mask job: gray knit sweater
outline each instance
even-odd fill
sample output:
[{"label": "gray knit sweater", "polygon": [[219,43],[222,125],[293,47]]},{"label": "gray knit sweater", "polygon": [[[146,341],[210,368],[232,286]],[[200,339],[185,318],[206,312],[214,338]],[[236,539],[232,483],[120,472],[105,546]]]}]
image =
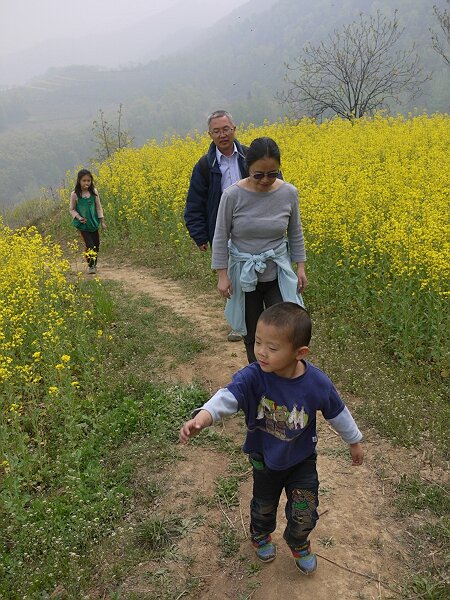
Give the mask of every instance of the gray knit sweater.
[{"label": "gray knit sweater", "polygon": [[[298,196],[297,189],[285,181],[279,188],[268,192],[256,192],[247,190],[236,184],[231,185],[223,192],[219,207],[212,247],[212,269],[226,269],[228,265],[228,239],[230,238],[239,251],[254,254],[258,254],[277,247],[281,244],[287,233],[290,255],[293,262],[304,262],[306,258],[303,233],[299,210]],[[276,264],[269,259],[265,272],[258,277],[260,281],[271,281],[277,277]]]}]

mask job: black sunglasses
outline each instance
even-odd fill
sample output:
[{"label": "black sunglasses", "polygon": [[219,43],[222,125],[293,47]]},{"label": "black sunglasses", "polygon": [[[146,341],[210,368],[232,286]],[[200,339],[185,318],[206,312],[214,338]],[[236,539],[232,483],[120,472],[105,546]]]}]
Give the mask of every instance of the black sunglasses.
[{"label": "black sunglasses", "polygon": [[252,177],[256,180],[261,180],[266,176],[270,179],[274,179],[278,177],[279,173],[279,170],[275,171],[265,172],[256,172],[249,175]]}]

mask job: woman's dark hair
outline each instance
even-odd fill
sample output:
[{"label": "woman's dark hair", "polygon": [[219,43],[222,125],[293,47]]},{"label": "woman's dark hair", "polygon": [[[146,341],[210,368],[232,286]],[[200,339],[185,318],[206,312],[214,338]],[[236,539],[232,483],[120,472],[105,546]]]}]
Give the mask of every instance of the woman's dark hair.
[{"label": "woman's dark hair", "polygon": [[88,189],[89,189],[90,194],[95,195],[96,195],[94,184],[94,181],[92,173],[89,170],[85,169],[81,169],[78,173],[75,188],[74,190],[77,196],[81,196],[81,187],[80,183],[81,179],[85,176],[89,176],[91,179],[91,184]]},{"label": "woman's dark hair", "polygon": [[281,165],[280,149],[277,144],[272,138],[266,137],[261,137],[253,140],[248,148],[245,159],[247,167],[249,167],[255,162],[264,158],[273,158]]}]

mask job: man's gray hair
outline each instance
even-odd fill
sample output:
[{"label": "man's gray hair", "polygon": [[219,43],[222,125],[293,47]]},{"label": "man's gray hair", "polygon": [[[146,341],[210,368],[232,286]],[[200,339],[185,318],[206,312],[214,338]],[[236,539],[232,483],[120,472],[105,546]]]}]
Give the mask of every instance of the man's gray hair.
[{"label": "man's gray hair", "polygon": [[207,123],[208,125],[208,129],[209,129],[211,121],[212,120],[217,118],[226,117],[227,117],[233,126],[235,125],[233,119],[232,115],[228,112],[224,110],[218,110],[211,113],[208,117]]}]

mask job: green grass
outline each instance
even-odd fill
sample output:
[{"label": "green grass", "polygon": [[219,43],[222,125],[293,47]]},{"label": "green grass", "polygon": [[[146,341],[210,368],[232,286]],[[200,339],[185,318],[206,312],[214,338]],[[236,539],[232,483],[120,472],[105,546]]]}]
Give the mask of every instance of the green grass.
[{"label": "green grass", "polygon": [[397,486],[398,499],[397,504],[401,513],[406,514],[410,514],[418,510],[422,510],[426,509],[438,516],[446,513],[450,507],[450,490],[436,483],[424,481],[419,475],[410,476],[402,475]]},{"label": "green grass", "polygon": [[409,368],[403,367],[382,351],[376,340],[354,331],[343,315],[329,315],[327,311],[312,310],[313,330],[310,360],[326,372],[335,383],[354,414],[363,418],[365,422],[374,427],[384,436],[390,439],[394,444],[409,447],[420,447],[424,449],[439,449],[440,455],[446,457],[450,447],[450,429],[447,425],[450,420],[450,406],[447,401],[448,388],[444,381],[440,379],[417,381],[416,372],[412,375]]},{"label": "green grass", "polygon": [[[85,361],[84,368],[77,374],[81,387],[77,401],[56,406],[34,411],[28,424],[26,418],[21,424],[23,435],[29,437],[28,431],[40,431],[44,445],[33,449],[28,441],[12,453],[11,471],[3,475],[0,496],[0,597],[12,600],[41,598],[51,594],[58,585],[63,586],[70,597],[78,597],[92,575],[92,561],[99,542],[114,533],[115,525],[126,513],[135,492],[134,473],[140,458],[134,447],[143,436],[151,450],[147,455],[147,467],[157,474],[162,465],[177,459],[177,425],[204,399],[205,393],[198,387],[167,386],[159,382],[162,367],[169,368],[174,359],[179,362],[188,360],[205,344],[193,337],[190,326],[154,303],[144,312],[140,310],[140,301],[126,296],[118,286],[98,286],[95,281],[88,281],[83,291],[92,294],[94,311],[91,330],[84,333],[101,357],[100,361]],[[148,490],[147,503],[164,489],[156,478]],[[179,342],[186,339],[186,347]]]},{"label": "green grass", "polygon": [[413,519],[410,530],[412,545],[411,553],[414,558],[414,562],[410,566],[412,574],[406,585],[404,592],[404,598],[419,598],[427,600],[447,600],[449,596],[449,590],[447,576],[450,569],[450,518],[449,514],[450,502],[450,490],[439,484],[424,480],[417,474],[412,476],[402,475],[397,485],[396,506],[400,516],[411,515]]},{"label": "green grass", "polygon": [[226,520],[221,523],[220,529],[218,533],[218,543],[221,554],[225,559],[231,557],[235,558],[239,554],[240,546],[240,540],[239,536],[236,531]]},{"label": "green grass", "polygon": [[[412,313],[404,304],[404,314],[393,315],[387,294],[387,306],[372,304],[373,289],[369,281],[358,279],[359,273],[350,273],[344,281],[333,260],[310,256],[308,271],[310,287],[304,296],[314,324],[311,360],[332,378],[362,426],[371,425],[395,445],[421,448],[426,456],[438,461],[448,456],[449,441],[448,368],[436,370],[435,365],[445,363],[446,356],[428,355],[428,348],[441,348],[445,328],[440,320],[441,326],[427,334],[422,306],[435,300],[423,298]],[[125,408],[124,412],[111,417],[112,423],[124,423],[124,432],[112,444],[113,451],[148,427],[146,409],[149,403],[152,414],[151,433],[158,449],[151,458],[155,465],[175,459],[173,447],[164,444],[169,420],[177,397],[176,389],[168,390],[169,401],[156,398],[142,405],[137,404],[144,398],[157,396],[154,382],[171,366],[169,356],[183,361],[184,351],[180,352],[179,336],[172,334],[173,323],[183,335],[190,334],[169,312],[147,300],[133,301],[131,312],[127,310],[127,301],[119,303],[119,314],[105,300],[97,299],[103,306],[97,327],[113,331],[115,343],[120,340],[121,351],[104,349],[108,367],[97,375],[103,391],[96,397],[106,401],[114,395]],[[439,487],[415,477],[403,477],[398,484],[395,497],[404,514],[420,512],[421,525],[412,532],[419,542],[411,554],[415,559],[410,580],[404,587],[404,597],[443,600],[448,597],[441,571],[446,563],[449,544],[449,528],[444,499]],[[137,225],[126,239],[120,241],[112,229],[103,240],[102,252],[112,251],[117,261],[123,260],[154,267],[162,274],[182,279],[187,290],[195,296],[199,290],[215,290],[215,277],[210,268],[210,254],[198,252],[188,241],[176,248],[149,228]],[[192,442],[230,454],[237,464],[236,473],[241,473],[245,466],[237,459],[240,449],[212,428]],[[116,515],[110,507],[110,527],[128,501],[129,483],[135,460],[120,453],[124,475],[119,479],[124,496],[116,502],[120,509]],[[211,499],[198,495],[198,504],[209,506],[221,497],[226,510],[226,502],[234,501],[235,483],[229,478],[223,478]],[[235,530],[224,520],[222,555],[232,556],[236,550]],[[192,337],[185,347],[193,354],[202,349],[204,342]],[[203,393],[198,389],[189,391],[193,403],[200,404]],[[81,431],[90,431],[90,419],[83,419]],[[409,350],[417,338],[417,353]],[[173,581],[165,588],[173,591],[177,588]],[[427,559],[434,552],[436,566]],[[49,480],[49,473],[41,472],[45,482]],[[151,248],[151,252],[142,253],[142,247]],[[355,286],[361,295],[354,299]],[[333,491],[321,488],[322,495]],[[396,329],[395,336],[385,333]],[[329,454],[335,457],[335,450],[329,449]],[[155,483],[153,495],[159,493]],[[105,534],[100,530],[97,539]]]},{"label": "green grass", "polygon": [[228,477],[219,477],[216,483],[215,497],[218,502],[221,503],[224,508],[230,508],[239,505],[239,480],[234,476],[230,476]]},{"label": "green grass", "polygon": [[[364,432],[365,424],[371,425],[396,446],[415,447],[419,446],[430,461],[439,463],[448,457],[450,434],[448,426],[450,415],[445,382],[439,379],[418,381],[416,375],[384,353],[370,336],[364,339],[339,315],[330,316],[328,312],[318,311],[313,314],[314,327],[311,360],[333,379]],[[449,570],[450,531],[448,526],[449,492],[442,485],[423,480],[419,475],[409,476],[402,475],[398,483],[393,499],[400,518],[419,512],[421,526],[414,527],[410,532],[416,542],[411,548],[410,576],[402,591],[405,600],[415,598],[423,600],[447,600],[450,592],[444,583],[444,573]],[[387,464],[384,468],[386,477],[391,478],[396,470],[401,471],[401,466]],[[333,456],[340,454],[340,449],[319,448],[319,452]]]},{"label": "green grass", "polygon": [[321,455],[329,456],[338,460],[342,460],[347,464],[349,457],[349,451],[347,446],[343,445],[335,448],[331,447],[320,447],[319,451]]},{"label": "green grass", "polygon": [[139,546],[149,553],[149,557],[156,557],[160,558],[168,549],[172,548],[178,539],[183,535],[185,528],[183,521],[179,516],[166,516],[161,518],[156,516],[149,519],[145,522],[138,525],[136,531],[136,541]]},{"label": "green grass", "polygon": [[260,572],[262,568],[262,565],[259,561],[259,563],[249,563],[247,570],[247,576],[250,577]]},{"label": "green grass", "polygon": [[55,214],[59,206],[59,200],[56,195],[52,196],[44,193],[41,197],[22,202],[15,206],[4,210],[3,215],[5,224],[12,228],[27,227],[37,225],[46,219],[51,219]]},{"label": "green grass", "polygon": [[241,444],[237,444],[232,440],[218,431],[219,427],[214,427],[214,426],[204,430],[201,435],[192,440],[193,444],[210,447],[214,447],[218,451],[225,453],[231,456],[235,459],[242,458],[242,449]]},{"label": "green grass", "polygon": [[328,537],[319,537],[318,540],[319,543],[322,547],[327,548],[331,547],[335,545],[335,542],[332,536]]},{"label": "green grass", "polygon": [[181,582],[175,578],[170,568],[159,568],[148,576],[148,580],[153,589],[151,593],[143,593],[143,592],[127,594],[127,600],[157,600],[173,600],[176,598],[181,598],[192,592],[194,598],[202,583],[201,578],[192,575],[187,577]]},{"label": "green grass", "polygon": [[449,596],[449,588],[445,581],[436,581],[434,573],[425,572],[422,574],[413,576],[407,586],[402,592],[404,600],[410,600],[414,599],[423,600],[448,600]]}]

